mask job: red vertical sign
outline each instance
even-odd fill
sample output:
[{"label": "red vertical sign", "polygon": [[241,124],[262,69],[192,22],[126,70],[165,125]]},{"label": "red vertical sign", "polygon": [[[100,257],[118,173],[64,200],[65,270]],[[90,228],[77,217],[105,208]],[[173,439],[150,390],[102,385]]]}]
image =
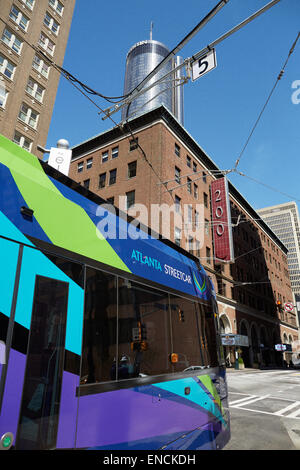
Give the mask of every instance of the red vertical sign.
[{"label": "red vertical sign", "polygon": [[216,180],[211,183],[211,199],[213,232],[214,246],[214,257],[217,262],[233,262],[234,258],[232,234],[231,215],[229,199],[227,179],[225,177]]}]

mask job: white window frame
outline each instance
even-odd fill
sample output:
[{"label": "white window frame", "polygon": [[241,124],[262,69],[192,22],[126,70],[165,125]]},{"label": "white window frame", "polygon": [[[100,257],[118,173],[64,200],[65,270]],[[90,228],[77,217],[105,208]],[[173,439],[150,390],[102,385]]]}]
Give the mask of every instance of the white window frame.
[{"label": "white window frame", "polygon": [[33,10],[35,2],[35,0],[21,0],[24,5],[31,10]]},{"label": "white window frame", "polygon": [[[38,128],[37,127],[38,122],[39,118],[39,113],[37,112],[33,109],[29,107],[26,103],[22,103],[19,113],[18,117],[21,121],[29,126],[34,129]],[[32,117],[32,113],[36,114],[37,117],[36,118],[34,125],[31,124],[30,121]],[[25,119],[23,119],[20,115],[22,113],[25,115]],[[23,107],[26,107],[27,109],[28,110],[24,111]]]},{"label": "white window frame", "polygon": [[[7,28],[6,27],[3,31],[1,39],[4,44],[5,44],[11,49],[19,55],[20,55],[22,49],[23,43],[18,37]],[[8,42],[3,39],[3,37],[7,37],[5,35],[5,32],[8,32],[11,36],[11,37]],[[17,40],[20,42],[20,46],[19,49],[16,50],[13,46],[15,45],[15,41]]]},{"label": "white window frame", "polygon": [[[9,16],[12,21],[14,21],[22,30],[26,32],[28,29],[29,21],[30,21],[28,17],[23,14],[22,11],[13,4],[11,8]],[[22,25],[22,21],[23,17],[26,21],[26,24],[24,28]],[[13,9],[15,9],[17,13],[17,16],[13,11]]]},{"label": "white window frame", "polygon": [[[64,7],[64,5],[58,0],[49,0],[48,3],[51,8],[53,8],[53,10],[61,16],[63,15]],[[59,11],[58,6],[59,5],[61,5],[62,8],[61,11]]]},{"label": "white window frame", "polygon": [[[39,40],[39,44],[49,55],[53,56],[54,54],[55,48],[55,44],[42,32],[41,31]],[[53,46],[53,50],[49,49],[49,46],[50,42]],[[43,36],[45,40],[43,43],[42,39],[42,35]]]},{"label": "white window frame", "polygon": [[[40,103],[43,103],[45,88],[44,88],[37,82],[31,77],[30,76],[26,87],[26,92],[36,100]],[[38,98],[39,94],[38,93],[38,88],[40,88],[42,92],[40,96],[41,96],[40,99]],[[29,82],[32,81],[33,83],[33,87],[29,87]],[[28,90],[31,89],[32,91],[32,92]]]},{"label": "white window frame", "polygon": [[106,151],[102,152],[101,160],[103,164],[104,163],[107,162],[109,158],[109,151]]},{"label": "white window frame", "polygon": [[[0,106],[1,109],[5,109],[7,98],[9,93],[8,92],[5,88],[4,86],[4,92],[5,96],[4,94],[2,105],[1,103],[3,94],[2,96],[2,94],[3,88],[2,90],[1,84],[0,82]],[[1,83],[2,80],[0,80]]]},{"label": "white window frame", "polygon": [[[60,25],[59,24],[52,16],[51,14],[46,11],[45,16],[43,22],[44,24],[51,32],[57,36],[59,32]],[[48,25],[45,21],[48,16],[49,20],[49,24]],[[57,25],[57,28],[52,29],[54,25]]]},{"label": "white window frame", "polygon": [[77,173],[81,173],[84,169],[84,162],[82,161],[83,162],[79,162],[77,165]]},{"label": "white window frame", "polygon": [[111,152],[112,156],[112,158],[117,158],[119,154],[119,146],[115,146],[117,147],[113,147]]},{"label": "white window frame", "polygon": [[[2,65],[0,63],[0,73],[6,77],[10,80],[13,80],[13,77],[15,72],[16,66],[11,62],[7,59],[6,58],[4,55],[0,54],[0,58],[1,56],[3,58],[3,62]],[[13,70],[11,76],[8,76],[5,72],[6,70],[10,70],[8,68],[9,65],[13,67]]]},{"label": "white window frame", "polygon": [[181,244],[181,232],[183,232],[179,228],[175,226],[174,231],[174,241],[177,246],[180,246]]},{"label": "white window frame", "polygon": [[[30,152],[32,147],[32,143],[34,143],[29,139],[21,134],[20,132],[16,131],[15,132],[13,140],[15,143],[24,149]],[[28,148],[24,145],[25,141],[29,142],[29,148]],[[20,140],[16,140],[16,136],[18,133],[19,139]]]},{"label": "white window frame", "polygon": [[[43,59],[42,59],[36,54],[34,58],[32,66],[34,70],[42,76],[47,79],[49,78],[50,66],[47,65]],[[47,74],[43,74],[44,66],[48,67],[47,68]],[[33,65],[38,63],[35,60],[36,58],[40,61],[39,65],[36,67]]]},{"label": "white window frame", "polygon": [[91,157],[92,158],[88,158],[86,162],[86,168],[88,171],[91,167],[92,169],[93,163],[93,158]]}]

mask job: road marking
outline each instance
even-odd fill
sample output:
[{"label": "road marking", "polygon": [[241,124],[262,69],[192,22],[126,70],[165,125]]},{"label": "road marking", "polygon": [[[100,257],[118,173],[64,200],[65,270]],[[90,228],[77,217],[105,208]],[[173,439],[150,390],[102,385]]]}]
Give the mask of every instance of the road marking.
[{"label": "road marking", "polygon": [[257,397],[254,395],[251,396],[247,395],[249,396],[236,400],[235,400],[231,402],[229,402],[229,406],[231,406],[237,403],[242,402],[247,402],[249,399]]},{"label": "road marking", "polygon": [[240,404],[234,405],[234,407],[238,407],[250,404],[264,399],[270,396],[270,394],[265,395],[260,397],[257,397],[248,401],[245,401]]},{"label": "road marking", "polygon": [[[296,402],[291,404],[284,408],[274,413],[274,415],[280,416],[299,405],[300,405],[300,402],[296,401]],[[299,411],[300,413],[300,410],[298,410]]]},{"label": "road marking", "polygon": [[300,409],[298,409],[298,410],[286,416],[290,418],[294,418],[298,417],[299,414],[300,416]]}]

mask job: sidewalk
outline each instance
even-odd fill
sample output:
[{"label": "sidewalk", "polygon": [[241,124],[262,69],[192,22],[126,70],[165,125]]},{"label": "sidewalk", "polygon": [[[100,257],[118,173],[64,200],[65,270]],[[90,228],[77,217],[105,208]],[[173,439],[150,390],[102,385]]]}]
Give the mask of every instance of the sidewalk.
[{"label": "sidewalk", "polygon": [[297,369],[282,367],[275,366],[273,367],[269,367],[255,368],[251,368],[235,369],[234,367],[230,368],[226,368],[226,373],[243,372],[245,373],[262,372],[270,370],[279,370],[277,371],[284,370],[290,370],[290,371],[295,370]]}]

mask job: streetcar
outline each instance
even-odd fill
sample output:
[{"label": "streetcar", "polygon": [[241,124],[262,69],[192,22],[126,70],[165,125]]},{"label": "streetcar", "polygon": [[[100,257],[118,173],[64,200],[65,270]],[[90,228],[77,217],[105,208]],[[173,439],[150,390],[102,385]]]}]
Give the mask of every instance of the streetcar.
[{"label": "streetcar", "polygon": [[[118,209],[112,210],[104,200],[4,137],[0,136],[0,382],[0,448],[12,450],[100,449],[109,450],[153,450],[222,449],[231,437],[225,366],[219,332],[216,297],[211,280],[200,264],[198,259],[171,242],[155,236],[147,228],[135,226],[139,236],[127,236],[133,221]],[[103,223],[105,216],[110,224]]]}]

